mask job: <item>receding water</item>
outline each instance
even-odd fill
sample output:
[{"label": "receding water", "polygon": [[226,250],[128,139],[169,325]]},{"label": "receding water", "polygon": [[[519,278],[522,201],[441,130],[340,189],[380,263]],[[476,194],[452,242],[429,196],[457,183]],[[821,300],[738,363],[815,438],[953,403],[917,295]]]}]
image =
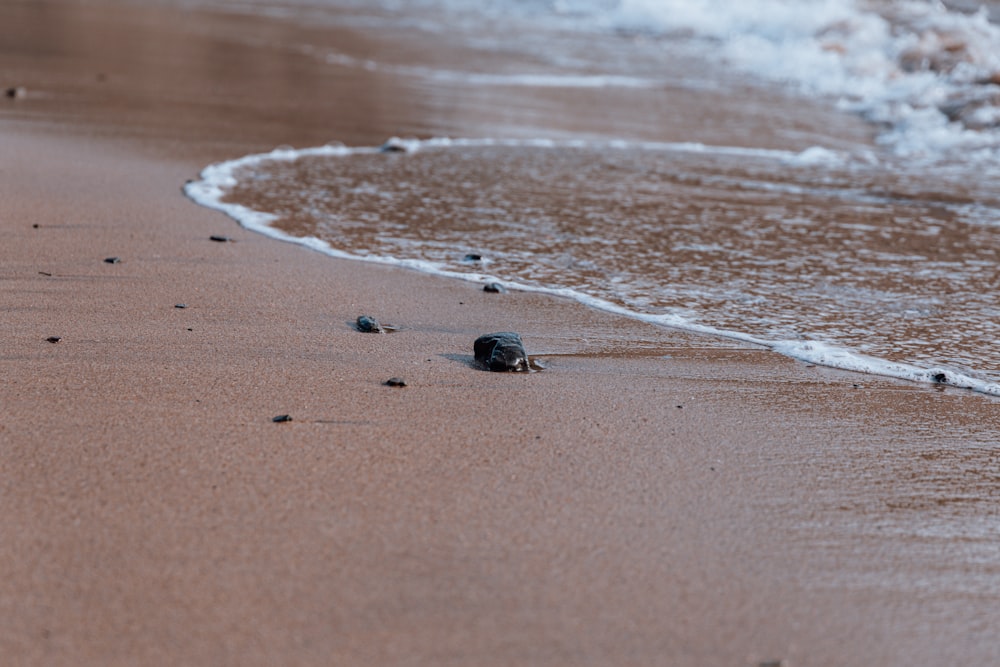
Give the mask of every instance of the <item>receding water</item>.
[{"label": "receding water", "polygon": [[[376,147],[283,151],[211,167],[188,191],[198,201],[223,208],[251,227],[350,256],[399,263],[476,280],[498,279],[512,286],[571,294],[582,301],[660,323],[728,334],[819,363],[1000,393],[1000,351],[995,343],[1000,277],[1000,31],[986,16],[955,12],[931,3],[892,1],[856,3],[849,0],[755,0],[744,5],[710,0],[653,3],[582,0],[557,6],[524,0],[505,13],[492,3],[426,0],[403,12],[383,3],[375,20],[465,44],[477,54],[475,65],[384,62],[303,46],[333,67],[381,70],[414,87],[449,86],[460,93],[485,87],[531,89],[585,86],[633,101],[659,85],[657,64],[677,53],[705,58],[705,71],[688,70],[690,89],[722,87],[716,103],[738,109],[743,102],[736,89],[726,97],[727,79],[711,80],[711,71],[745,72],[747,80],[810,95],[873,122],[874,146],[811,133],[812,147],[776,151],[731,131],[701,134],[702,143],[659,143],[615,136],[566,138],[565,128],[534,141],[498,136],[464,140],[408,141],[403,152],[379,152]],[[484,260],[464,261],[471,252]]]}]

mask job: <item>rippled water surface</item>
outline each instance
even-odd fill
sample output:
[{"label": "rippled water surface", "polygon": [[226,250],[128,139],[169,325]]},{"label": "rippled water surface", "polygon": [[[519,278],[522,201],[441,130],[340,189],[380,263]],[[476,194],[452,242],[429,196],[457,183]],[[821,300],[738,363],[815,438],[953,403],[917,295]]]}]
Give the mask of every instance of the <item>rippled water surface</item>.
[{"label": "rippled water surface", "polygon": [[[229,197],[280,216],[273,225],[295,236],[312,235],[355,254],[423,260],[439,268],[534,286],[567,286],[640,313],[676,315],[678,319],[773,340],[814,338],[888,359],[977,371],[1000,378],[1000,350],[992,351],[998,307],[1000,236],[996,204],[987,194],[937,175],[892,175],[873,165],[839,163],[832,154],[748,151],[741,155],[682,146],[522,145],[425,146],[411,153],[354,152],[340,157],[321,156],[264,162],[249,169]],[[482,255],[482,261],[467,261],[468,254]]]},{"label": "rippled water surface", "polygon": [[[346,255],[407,264],[421,269],[574,295],[582,301],[662,323],[734,335],[814,362],[920,380],[942,381],[1000,395],[1000,348],[995,343],[1000,299],[1000,30],[986,12],[950,11],[940,4],[902,0],[753,0],[749,3],[600,0],[553,4],[526,0],[509,5],[461,0],[426,0],[404,8],[384,1],[371,16],[361,4],[343,1],[355,9],[356,28],[394,30],[466,49],[470,57],[441,61],[351,56],[326,46],[300,45],[302,52],[340,69],[362,69],[391,77],[421,94],[459,103],[482,96],[481,112],[504,108],[504,90],[546,101],[531,123],[508,136],[403,142],[404,151],[382,152],[377,147],[282,151],[212,167],[188,190],[196,200],[225,209],[250,227]],[[809,104],[869,121],[874,142],[866,146],[794,108],[809,96]],[[546,135],[546,113],[601,117],[583,106],[589,98],[609,117],[603,131],[572,134],[566,121]],[[698,131],[698,143],[648,141],[660,126],[668,133],[678,126],[669,115],[685,111],[705,116],[681,121]],[[777,85],[787,96],[752,93]],[[591,90],[587,98],[564,91]],[[677,104],[698,97],[700,106]]]}]

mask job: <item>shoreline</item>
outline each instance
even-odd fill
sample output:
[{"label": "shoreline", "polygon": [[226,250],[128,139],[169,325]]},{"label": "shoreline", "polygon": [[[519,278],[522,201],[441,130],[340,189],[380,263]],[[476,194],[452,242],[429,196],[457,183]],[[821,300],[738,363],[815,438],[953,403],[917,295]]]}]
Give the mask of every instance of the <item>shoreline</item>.
[{"label": "shoreline", "polygon": [[[782,660],[788,665],[988,663],[997,654],[989,618],[1000,597],[991,527],[998,432],[992,401],[964,392],[810,366],[755,347],[636,322],[552,296],[520,292],[492,296],[473,285],[397,268],[332,258],[253,233],[186,199],[180,189],[205,164],[273,145],[342,137],[360,145],[433,128],[431,117],[373,103],[321,124],[328,100],[368,90],[361,100],[392,99],[392,86],[290,59],[281,72],[328,87],[314,105],[284,106],[287,95],[265,95],[213,136],[259,82],[235,62],[215,86],[183,88],[187,104],[132,113],[149,83],[135,72],[112,72],[99,84],[90,75],[110,60],[77,61],[69,45],[65,61],[11,61],[16,74],[37,66],[48,79],[22,77],[30,96],[0,119],[4,179],[14,196],[0,201],[2,287],[9,335],[0,356],[4,484],[0,499],[0,604],[3,610],[0,651],[12,665],[114,664],[757,665]],[[150,47],[146,69],[175,87],[198,59],[179,65],[167,56],[199,15],[157,6],[124,8],[104,46],[141,37]],[[548,370],[530,375],[489,373],[471,367],[472,341],[482,333],[515,329]],[[212,35],[195,32],[207,52],[238,30],[295,40],[286,24],[211,14]],[[85,32],[120,4],[80,6],[61,0],[43,6]],[[32,95],[88,79],[78,106]],[[351,324],[364,313],[401,328],[390,335],[359,334]],[[382,385],[393,375],[407,379],[404,389]],[[26,30],[33,49],[50,45]],[[8,20],[27,5],[0,9]]]},{"label": "shoreline", "polygon": [[[819,338],[773,339],[739,330],[718,328],[674,315],[643,312],[571,287],[538,285],[498,277],[488,272],[462,272],[448,264],[429,260],[364,254],[338,248],[321,238],[294,233],[278,223],[283,216],[260,212],[251,205],[232,201],[232,192],[226,193],[227,183],[236,182],[236,174],[241,170],[269,162],[290,163],[303,158],[334,158],[347,161],[351,156],[378,154],[383,150],[378,146],[325,145],[300,149],[280,148],[269,152],[251,154],[209,165],[183,187],[185,195],[199,205],[225,214],[244,228],[275,240],[299,245],[336,259],[365,262],[398,267],[440,277],[481,285],[495,283],[516,291],[529,292],[573,300],[584,306],[640,322],[766,349],[797,361],[865,375],[896,379],[923,385],[951,387],[990,397],[1000,396],[1000,385],[972,374],[932,365],[924,365],[865,354],[846,346],[825,342]],[[529,146],[574,147],[582,145],[581,141],[477,139],[455,138],[404,141],[394,137],[403,152],[417,152],[426,149],[478,146]],[[696,151],[761,154],[792,159],[797,153],[772,149],[746,149],[698,144]],[[690,144],[657,144],[655,149],[668,153],[689,151]],[[654,150],[650,144],[632,143],[650,150]],[[292,228],[301,230],[297,220]]]}]

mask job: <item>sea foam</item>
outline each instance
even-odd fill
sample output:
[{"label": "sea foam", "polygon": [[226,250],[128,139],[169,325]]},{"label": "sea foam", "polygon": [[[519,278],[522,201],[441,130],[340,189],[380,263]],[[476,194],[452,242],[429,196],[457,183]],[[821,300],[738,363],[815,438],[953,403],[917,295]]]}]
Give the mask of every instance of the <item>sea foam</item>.
[{"label": "sea foam", "polygon": [[954,158],[996,160],[1000,154],[1000,27],[989,22],[985,9],[971,15],[948,10],[943,4],[902,0],[877,4],[845,0],[747,0],[736,3],[725,0],[620,0],[611,9],[597,10],[602,3],[593,6],[594,16],[613,26],[663,34],[690,34],[708,43],[705,52],[728,66],[794,87],[805,93],[829,96],[844,109],[852,110],[887,128],[880,140],[900,156],[931,160]]},{"label": "sea foam", "polygon": [[[512,40],[523,39],[526,27],[579,32],[595,31],[668,38],[672,50],[682,43],[725,68],[787,86],[809,96],[826,96],[833,105],[860,114],[883,129],[879,140],[894,152],[911,160],[929,161],[952,160],[994,162],[1000,157],[1000,27],[990,21],[985,9],[971,14],[947,9],[942,3],[913,0],[740,0],[504,0],[428,0],[420,4],[455,18],[456,31],[476,32],[468,26],[507,23],[514,27],[505,32]],[[461,77],[471,85],[646,86],[657,80],[646,71],[639,77],[628,71],[553,75],[504,75],[423,71],[420,76]],[[380,5],[391,10],[396,5],[386,0]],[[671,49],[664,49],[663,57],[670,58]]]},{"label": "sea foam", "polygon": [[[208,166],[202,172],[199,180],[188,182],[185,193],[198,204],[224,212],[245,227],[273,238],[302,245],[334,257],[393,265],[476,283],[497,282],[509,289],[546,293],[572,299],[591,307],[658,325],[736,340],[770,349],[780,354],[814,364],[917,382],[940,384],[969,389],[989,395],[1000,396],[1000,384],[976,378],[955,370],[901,363],[866,355],[842,346],[811,339],[792,340],[770,339],[744,332],[703,325],[678,313],[657,314],[640,312],[568,286],[551,284],[529,284],[483,272],[460,270],[446,263],[374,253],[361,254],[337,247],[315,236],[295,237],[275,227],[277,216],[227,200],[228,193],[239,183],[240,173],[268,162],[289,162],[306,157],[348,158],[352,156],[378,153],[382,147],[350,147],[330,145],[297,150],[283,148]],[[789,167],[813,165],[847,158],[822,147],[813,147],[801,152],[688,143],[604,142],[537,140],[436,138],[428,140],[393,139],[387,144],[410,153],[432,148],[441,149],[468,147],[580,148],[652,150],[753,157],[779,161]]]}]

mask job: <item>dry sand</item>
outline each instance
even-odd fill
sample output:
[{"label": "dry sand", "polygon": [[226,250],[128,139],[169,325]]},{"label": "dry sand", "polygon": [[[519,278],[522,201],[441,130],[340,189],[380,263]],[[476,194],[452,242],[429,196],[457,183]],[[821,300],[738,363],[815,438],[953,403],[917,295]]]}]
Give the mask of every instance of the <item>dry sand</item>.
[{"label": "dry sand", "polygon": [[[980,396],[807,366],[758,349],[629,321],[556,299],[521,293],[491,296],[472,286],[397,269],[336,260],[255,235],[183,198],[180,187],[206,163],[283,143],[375,143],[392,134],[421,134],[441,127],[432,99],[401,99],[390,81],[359,71],[336,71],[292,52],[248,66],[247,34],[273,47],[300,39],[292,24],[146,5],[59,1],[5,3],[0,9],[3,86],[25,85],[29,95],[0,109],[0,314],[0,654],[3,665],[755,665],[923,665],[996,663],[1000,580],[997,404]],[[549,369],[532,375],[491,374],[471,367],[472,341],[483,332],[513,329]],[[360,54],[399,47],[327,28],[319,37]],[[350,324],[363,312],[402,327],[390,335],[361,335]],[[407,379],[405,389],[382,385],[392,375]]]}]

